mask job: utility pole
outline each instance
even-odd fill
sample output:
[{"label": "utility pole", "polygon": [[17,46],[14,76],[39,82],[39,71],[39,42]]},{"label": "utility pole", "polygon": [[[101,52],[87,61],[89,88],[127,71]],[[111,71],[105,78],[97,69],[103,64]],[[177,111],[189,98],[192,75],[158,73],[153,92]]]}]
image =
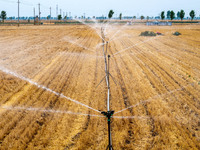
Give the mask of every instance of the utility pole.
[{"label": "utility pole", "polygon": [[50,24],[51,22],[51,7],[49,8],[50,10]]},{"label": "utility pole", "polygon": [[40,24],[40,14],[41,16],[40,7],[40,3],[38,4],[39,10],[39,26]]},{"label": "utility pole", "polygon": [[58,5],[56,5],[56,17],[58,17]]},{"label": "utility pole", "polygon": [[35,24],[35,6],[33,12],[34,10],[34,26]]},{"label": "utility pole", "polygon": [[19,26],[19,4],[20,4],[19,0],[18,1],[18,28]]}]

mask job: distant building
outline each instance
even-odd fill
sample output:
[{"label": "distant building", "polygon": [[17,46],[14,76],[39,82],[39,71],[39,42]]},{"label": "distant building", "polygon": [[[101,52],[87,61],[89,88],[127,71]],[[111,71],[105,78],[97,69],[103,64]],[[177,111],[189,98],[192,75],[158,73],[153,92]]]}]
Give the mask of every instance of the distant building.
[{"label": "distant building", "polygon": [[172,26],[172,22],[159,22],[155,21],[157,22],[147,22],[146,25],[149,26]]},{"label": "distant building", "polygon": [[125,16],[121,18],[126,19],[128,19],[129,20],[134,18],[131,16]]},{"label": "distant building", "polygon": [[108,18],[103,16],[101,17],[96,17],[97,20],[103,20]]},{"label": "distant building", "polygon": [[161,19],[161,17],[160,16],[156,16],[155,19]]}]

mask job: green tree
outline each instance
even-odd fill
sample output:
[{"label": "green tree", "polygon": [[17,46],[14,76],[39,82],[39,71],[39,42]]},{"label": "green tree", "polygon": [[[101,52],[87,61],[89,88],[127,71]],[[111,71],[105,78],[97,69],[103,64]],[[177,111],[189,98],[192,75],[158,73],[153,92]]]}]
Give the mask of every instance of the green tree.
[{"label": "green tree", "polygon": [[48,21],[50,19],[50,15],[48,15],[47,18]]},{"label": "green tree", "polygon": [[146,17],[143,16],[141,16],[140,19],[142,20]]},{"label": "green tree", "polygon": [[170,14],[170,18],[172,21],[175,17],[175,15],[174,11],[171,11]]},{"label": "green tree", "polygon": [[112,18],[112,17],[114,13],[114,11],[112,10],[110,10],[108,16],[109,19]]},{"label": "green tree", "polygon": [[148,15],[147,17],[147,21],[148,21],[150,17]]},{"label": "green tree", "polygon": [[120,20],[122,19],[122,14],[121,12],[119,16]]},{"label": "green tree", "polygon": [[191,18],[191,20],[193,20],[195,16],[195,11],[193,9],[189,14]]},{"label": "green tree", "polygon": [[180,13],[180,17],[182,21],[183,19],[185,15],[185,14],[184,10],[181,10]]},{"label": "green tree", "polygon": [[6,18],[6,11],[2,11],[0,17],[3,21],[3,23]]},{"label": "green tree", "polygon": [[163,10],[161,13],[161,19],[164,20],[165,18],[165,12]]},{"label": "green tree", "polygon": [[171,11],[167,11],[167,17],[169,20],[170,16]]},{"label": "green tree", "polygon": [[136,16],[133,16],[133,19],[136,19]]},{"label": "green tree", "polygon": [[177,17],[179,20],[180,16],[180,11],[178,11],[177,13]]},{"label": "green tree", "polygon": [[62,18],[62,16],[60,15],[58,15],[58,20],[61,20]]}]

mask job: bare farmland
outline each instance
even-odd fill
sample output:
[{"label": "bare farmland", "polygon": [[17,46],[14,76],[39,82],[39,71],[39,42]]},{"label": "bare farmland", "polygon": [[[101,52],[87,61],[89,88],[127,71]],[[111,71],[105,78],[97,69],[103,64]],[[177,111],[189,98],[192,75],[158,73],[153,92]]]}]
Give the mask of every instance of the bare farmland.
[{"label": "bare farmland", "polygon": [[[0,149],[105,149],[108,143],[107,138],[107,130],[106,118],[102,117],[98,111],[102,111],[106,110],[106,84],[104,81],[97,89],[96,87],[101,80],[105,75],[101,42],[102,40],[94,30],[84,25],[72,25],[68,26],[23,26],[19,28],[10,26],[0,27]],[[106,35],[108,41],[110,40],[108,47],[108,51],[111,56],[110,72],[117,82],[117,86],[111,79],[111,108],[116,111],[112,121],[112,127],[113,147],[116,149],[200,149],[200,51],[200,25],[178,25],[180,26],[163,27],[130,26],[126,27],[116,26],[110,28]],[[140,37],[140,33],[147,30],[164,33],[162,36],[152,37]],[[172,33],[176,31],[181,32],[182,36],[173,36]]]}]

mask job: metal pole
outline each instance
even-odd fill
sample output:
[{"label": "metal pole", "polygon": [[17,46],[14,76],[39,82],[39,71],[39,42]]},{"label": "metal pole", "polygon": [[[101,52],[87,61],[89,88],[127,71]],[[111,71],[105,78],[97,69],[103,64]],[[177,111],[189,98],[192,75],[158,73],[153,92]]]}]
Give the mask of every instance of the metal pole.
[{"label": "metal pole", "polygon": [[56,5],[56,17],[58,17],[58,5]]},{"label": "metal pole", "polygon": [[51,6],[50,8],[50,24],[51,22]]},{"label": "metal pole", "polygon": [[108,42],[106,42],[106,54],[107,54]]},{"label": "metal pole", "polygon": [[40,3],[38,4],[39,10],[39,26],[40,24],[40,13],[41,15],[40,8]]},{"label": "metal pole", "polygon": [[34,8],[34,26],[35,24],[35,6]]},{"label": "metal pole", "polygon": [[108,90],[108,94],[107,97],[108,95],[107,99],[108,111],[110,111],[110,89],[109,76],[109,55],[108,57],[107,70],[107,78]]},{"label": "metal pole", "polygon": [[105,29],[101,28],[101,34],[103,38],[102,39],[103,46],[102,46],[104,57],[105,65],[106,81],[108,90],[107,97],[107,112],[102,112],[102,114],[106,116],[108,120],[108,138],[109,144],[107,148],[107,149],[111,150],[113,149],[112,147],[112,143],[111,128],[111,118],[114,113],[114,111],[110,111],[110,85],[109,78],[110,72],[109,74],[110,60],[110,55],[108,55],[108,62],[107,59],[106,55],[107,51],[107,46],[108,42],[106,42],[106,54],[104,49],[105,45],[104,43],[105,43],[104,37],[105,38],[104,34],[104,30]]},{"label": "metal pole", "polygon": [[20,4],[19,0],[18,1],[18,28],[19,26],[19,2]]},{"label": "metal pole", "polygon": [[108,55],[108,79],[109,87],[108,87],[110,90],[110,82],[109,77],[110,73],[109,72],[110,60],[110,55]]},{"label": "metal pole", "polygon": [[[111,118],[112,114],[110,114],[108,118],[108,130],[109,144],[109,150],[112,150],[112,144],[111,129]],[[108,68],[107,72],[108,76],[107,74],[108,82],[108,112],[110,112],[110,84],[109,80],[110,82],[109,77],[109,71],[110,59],[110,55],[108,55]]]}]

